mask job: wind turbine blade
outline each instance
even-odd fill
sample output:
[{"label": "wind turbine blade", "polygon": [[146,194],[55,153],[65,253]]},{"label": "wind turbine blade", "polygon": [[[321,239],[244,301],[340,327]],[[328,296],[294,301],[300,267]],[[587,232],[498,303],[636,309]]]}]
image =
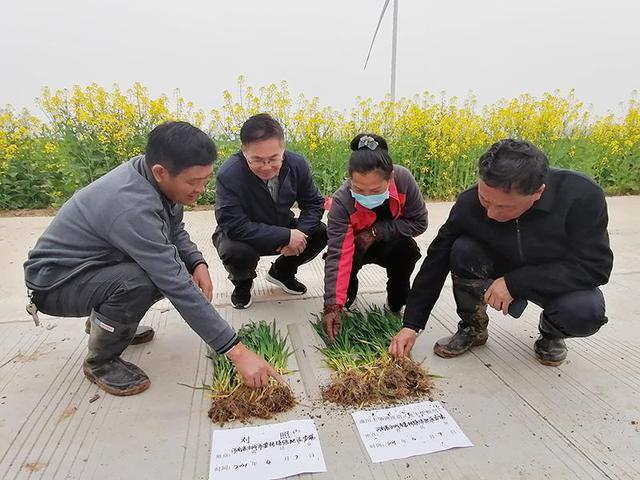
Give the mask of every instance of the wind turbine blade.
[{"label": "wind turbine blade", "polygon": [[369,60],[375,40],[380,27],[381,23],[383,19],[390,0],[385,0],[385,2],[376,27],[371,43],[366,59],[365,64],[363,70],[365,70]]}]

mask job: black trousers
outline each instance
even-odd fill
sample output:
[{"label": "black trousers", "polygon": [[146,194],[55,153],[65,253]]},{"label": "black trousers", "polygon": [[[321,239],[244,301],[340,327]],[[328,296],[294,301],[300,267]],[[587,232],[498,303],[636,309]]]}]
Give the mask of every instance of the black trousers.
[{"label": "black trousers", "polygon": [[[260,252],[252,246],[245,242],[230,239],[221,229],[214,233],[212,240],[225,268],[229,274],[229,278],[232,282],[250,280],[256,278],[256,267],[261,256],[278,255],[278,252]],[[294,276],[297,272],[299,266],[312,260],[324,249],[327,243],[327,234],[325,225],[321,222],[319,227],[308,236],[306,249],[298,256],[288,256],[280,255],[274,263],[277,271],[286,277]]]},{"label": "black trousers", "polygon": [[[602,292],[598,287],[594,289],[575,291],[548,298],[526,298],[543,308],[543,313],[540,324],[540,330],[544,333],[557,337],[582,337],[589,336],[597,332],[607,321],[605,314],[605,302]],[[512,268],[500,255],[492,251],[486,246],[468,236],[461,236],[454,242],[450,257],[450,268],[452,275],[467,279],[499,278]]]},{"label": "black trousers", "polygon": [[362,267],[367,264],[376,264],[386,269],[387,275],[387,301],[391,311],[399,311],[401,307],[405,305],[410,289],[410,277],[421,254],[418,246],[414,239],[409,237],[400,236],[389,241],[379,241],[372,244],[363,255],[357,253],[354,257],[347,296],[347,308],[355,301],[358,289],[358,281],[357,274]]},{"label": "black trousers", "polygon": [[163,296],[141,267],[134,262],[127,262],[105,267],[88,269],[80,273],[58,287],[48,291],[34,291],[32,297],[33,302],[41,312],[54,316],[67,317],[82,317],[87,316],[94,310],[109,319],[122,324],[138,324],[149,308]]}]

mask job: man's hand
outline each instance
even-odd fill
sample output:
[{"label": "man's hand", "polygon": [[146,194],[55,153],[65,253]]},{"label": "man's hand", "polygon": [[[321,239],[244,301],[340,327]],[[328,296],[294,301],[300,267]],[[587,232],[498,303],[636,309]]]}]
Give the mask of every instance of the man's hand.
[{"label": "man's hand", "polygon": [[276,372],[265,360],[250,350],[242,343],[239,343],[226,353],[226,356],[232,361],[243,380],[246,385],[252,388],[260,388],[268,385],[270,377],[275,379],[284,386],[288,386],[283,377]]},{"label": "man's hand", "polygon": [[206,264],[200,263],[194,270],[192,276],[194,283],[200,288],[202,292],[209,302],[212,302],[213,288],[211,278]]},{"label": "man's hand", "polygon": [[290,232],[290,240],[288,245],[282,248],[282,250],[287,249],[293,252],[292,255],[298,255],[302,253],[305,249],[307,244],[307,235],[303,232],[293,228]]},{"label": "man's hand", "polygon": [[507,315],[509,306],[514,299],[511,295],[507,287],[504,277],[500,277],[494,281],[484,294],[484,302],[497,310],[502,311],[503,315]]},{"label": "man's hand", "polygon": [[359,253],[364,254],[368,249],[375,241],[376,239],[373,233],[373,227],[367,229],[356,234],[354,240],[356,248]]},{"label": "man's hand", "polygon": [[278,250],[278,252],[284,256],[295,256],[299,254],[294,251],[294,250],[287,245]]},{"label": "man's hand", "polygon": [[325,307],[323,314],[323,327],[325,332],[332,341],[334,341],[340,330],[341,322],[341,312],[342,308],[337,305],[329,305]]},{"label": "man's hand", "polygon": [[415,343],[417,336],[417,332],[410,328],[405,327],[400,330],[393,338],[389,347],[389,352],[394,358],[399,359],[409,355]]}]

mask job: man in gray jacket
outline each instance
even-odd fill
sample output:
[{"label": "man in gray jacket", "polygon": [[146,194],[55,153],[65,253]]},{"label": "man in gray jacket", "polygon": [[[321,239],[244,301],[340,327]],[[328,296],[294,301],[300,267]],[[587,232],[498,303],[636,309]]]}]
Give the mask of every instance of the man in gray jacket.
[{"label": "man in gray jacket", "polygon": [[89,333],[88,354],[83,365],[85,376],[107,392],[122,396],[140,393],[149,387],[150,379],[139,367],[119,357],[129,344],[150,341],[154,333],[149,327],[141,328],[137,325],[151,305],[164,296],[169,299],[195,332],[216,352],[226,354],[250,387],[260,387],[268,382],[270,376],[282,381],[268,364],[240,342],[235,332],[211,305],[212,285],[207,263],[183,227],[183,205],[194,203],[203,192],[213,172],[213,164],[217,157],[215,145],[204,132],[185,122],[169,122],[156,127],[149,135],[145,155],[135,157],[74,194],[63,206],[36,244],[24,266],[27,287],[32,291],[31,301],[40,311],[52,315],[68,317],[90,316],[87,328]]}]

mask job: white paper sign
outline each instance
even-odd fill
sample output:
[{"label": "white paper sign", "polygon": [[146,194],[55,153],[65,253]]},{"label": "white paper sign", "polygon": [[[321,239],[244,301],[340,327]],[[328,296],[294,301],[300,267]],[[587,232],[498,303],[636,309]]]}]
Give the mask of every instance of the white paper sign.
[{"label": "white paper sign", "polygon": [[214,430],[212,438],[212,445],[209,480],[240,479],[276,479],[307,472],[327,472],[315,424],[312,420],[295,420],[288,422],[243,428]]},{"label": "white paper sign", "polygon": [[358,429],[361,439],[374,463],[431,453],[457,447],[469,447],[473,445],[448,413],[439,402],[422,402],[385,409],[353,412],[352,415]]}]

